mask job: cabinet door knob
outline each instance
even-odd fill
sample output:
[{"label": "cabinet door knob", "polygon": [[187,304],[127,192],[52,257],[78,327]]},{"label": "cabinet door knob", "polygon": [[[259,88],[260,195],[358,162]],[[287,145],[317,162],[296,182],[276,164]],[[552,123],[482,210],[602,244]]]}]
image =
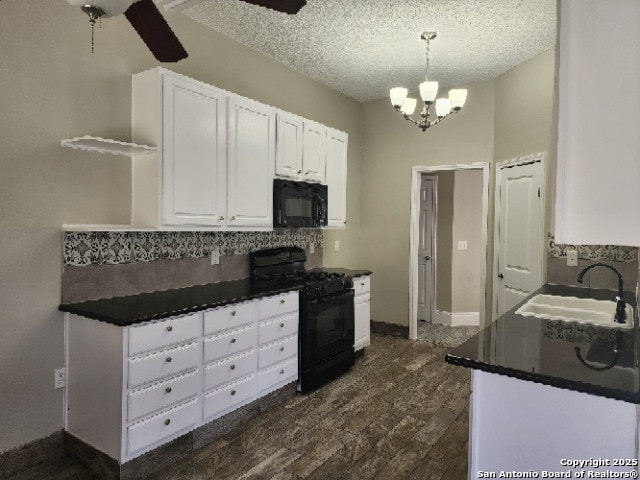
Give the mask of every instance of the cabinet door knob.
[{"label": "cabinet door knob", "polygon": [[236,221],[236,217],[234,216],[232,216],[230,220],[234,221],[235,219]]},{"label": "cabinet door knob", "polygon": [[284,350],[284,346],[281,346],[280,349],[281,352],[285,351]]},{"label": "cabinet door knob", "polygon": [[235,316],[236,315],[236,311],[234,310],[235,311],[231,311],[231,316]]},{"label": "cabinet door knob", "polygon": [[281,369],[279,373],[282,374],[284,374],[285,370],[284,372],[284,369]]},{"label": "cabinet door knob", "polygon": [[499,273],[498,276],[498,278],[503,279],[504,277],[505,276],[501,273]]},{"label": "cabinet door knob", "polygon": [[230,392],[233,397],[236,393],[236,390],[233,390]]},{"label": "cabinet door knob", "polygon": [[224,220],[224,216],[220,216],[219,219],[220,221]]},{"label": "cabinet door knob", "polygon": [[171,387],[167,387],[165,390],[166,393],[171,393],[172,389]]},{"label": "cabinet door knob", "polygon": [[280,301],[281,304],[284,304],[285,302],[284,298],[283,300],[282,298]]},{"label": "cabinet door knob", "polygon": [[169,425],[171,422],[171,420],[170,419],[166,419],[164,423],[165,425]]},{"label": "cabinet door knob", "polygon": [[236,364],[232,364],[230,367],[231,370],[234,370],[236,366],[234,365]]},{"label": "cabinet door knob", "polygon": [[168,325],[166,329],[169,333],[170,332],[174,329],[173,328],[170,324],[169,327]]},{"label": "cabinet door knob", "polygon": [[283,328],[284,327],[284,323],[280,323],[280,327]]},{"label": "cabinet door knob", "polygon": [[236,339],[234,338],[232,338],[230,343],[236,343]]},{"label": "cabinet door knob", "polygon": [[365,282],[361,282],[361,286],[365,286]]},{"label": "cabinet door knob", "polygon": [[298,174],[302,173],[302,170],[298,170],[297,172]]},{"label": "cabinet door knob", "polygon": [[167,363],[171,363],[172,361],[172,357],[167,357],[166,360]]}]

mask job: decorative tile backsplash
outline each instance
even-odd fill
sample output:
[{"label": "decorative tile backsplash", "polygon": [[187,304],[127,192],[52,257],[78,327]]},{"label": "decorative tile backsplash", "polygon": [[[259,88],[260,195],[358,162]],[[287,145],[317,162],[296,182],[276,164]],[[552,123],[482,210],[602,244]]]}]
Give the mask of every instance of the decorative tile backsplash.
[{"label": "decorative tile backsplash", "polygon": [[321,230],[313,229],[286,229],[262,232],[116,232],[109,231],[101,232],[63,232],[63,261],[65,266],[74,266],[135,263],[164,259],[198,258],[207,256],[216,247],[222,255],[248,254],[252,251],[283,246],[296,246],[307,249],[312,242],[317,247],[323,247],[323,235]]},{"label": "decorative tile backsplash", "polygon": [[594,260],[599,259],[622,262],[632,262],[638,260],[638,248],[634,247],[606,245],[570,245],[556,244],[553,235],[548,234],[548,257],[557,258],[566,257],[566,250],[577,250],[578,254],[578,258]]}]

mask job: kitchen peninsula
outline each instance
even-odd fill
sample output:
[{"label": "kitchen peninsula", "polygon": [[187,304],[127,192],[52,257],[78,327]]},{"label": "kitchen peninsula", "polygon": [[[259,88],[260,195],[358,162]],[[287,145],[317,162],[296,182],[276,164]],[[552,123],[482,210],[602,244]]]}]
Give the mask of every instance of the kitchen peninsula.
[{"label": "kitchen peninsula", "polygon": [[[543,472],[573,477],[582,469],[568,465],[567,459],[608,459],[610,464],[599,469],[601,474],[606,468],[616,474],[626,472],[634,479],[638,469],[638,405],[640,401],[640,370],[638,366],[638,324],[636,311],[632,328],[617,328],[546,319],[516,314],[520,304],[496,320],[468,341],[445,356],[448,363],[473,369],[470,412],[469,469],[471,478],[507,471],[526,472],[543,476]],[[612,301],[617,292],[547,284],[543,286],[529,298],[542,294]],[[635,294],[626,291],[624,298],[636,310]],[[585,470],[598,471],[594,466]]]}]

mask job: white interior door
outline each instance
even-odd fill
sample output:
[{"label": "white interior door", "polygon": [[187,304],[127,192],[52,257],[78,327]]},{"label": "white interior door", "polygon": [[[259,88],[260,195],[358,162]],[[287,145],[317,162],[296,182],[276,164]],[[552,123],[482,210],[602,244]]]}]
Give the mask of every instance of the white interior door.
[{"label": "white interior door", "polygon": [[418,320],[432,321],[434,289],[433,248],[434,205],[435,177],[430,177],[422,176],[420,190],[418,254]]},{"label": "white interior door", "polygon": [[543,166],[541,157],[522,163],[509,163],[498,165],[497,176],[496,206],[498,210],[496,214],[497,250],[497,273],[493,289],[497,294],[496,315],[500,316],[520,302],[542,285],[542,237],[543,233],[542,220],[543,211],[542,204],[542,192]]}]

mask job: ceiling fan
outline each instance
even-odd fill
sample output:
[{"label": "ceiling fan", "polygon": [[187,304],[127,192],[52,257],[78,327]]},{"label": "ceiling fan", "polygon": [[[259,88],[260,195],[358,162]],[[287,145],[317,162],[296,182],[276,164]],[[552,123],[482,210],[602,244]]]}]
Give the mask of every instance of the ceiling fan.
[{"label": "ceiling fan", "polygon": [[[189,56],[186,51],[152,0],[67,0],[72,6],[78,6],[88,15],[92,29],[97,19],[113,17],[123,13],[157,60],[161,62],[177,62]],[[296,14],[306,4],[306,0],[241,0],[248,3],[289,14]]]}]

